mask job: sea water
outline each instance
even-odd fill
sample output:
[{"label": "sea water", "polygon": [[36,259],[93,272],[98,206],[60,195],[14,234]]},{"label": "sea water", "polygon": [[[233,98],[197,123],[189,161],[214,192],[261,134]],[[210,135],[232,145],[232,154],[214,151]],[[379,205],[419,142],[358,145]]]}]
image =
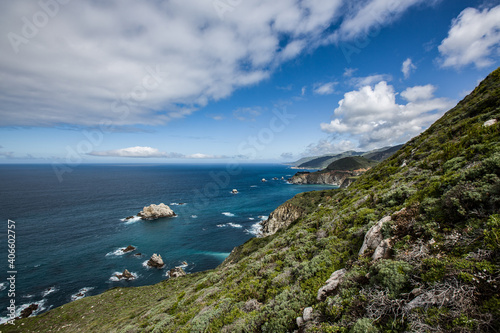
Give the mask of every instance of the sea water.
[{"label": "sea water", "polygon": [[[79,165],[59,179],[51,165],[0,165],[0,286],[1,322],[5,321],[9,302],[7,276],[8,267],[7,236],[8,219],[15,221],[16,249],[16,299],[17,314],[31,303],[39,303],[39,313],[89,295],[94,295],[116,286],[137,286],[153,284],[168,278],[166,274],[171,267],[182,266],[186,272],[191,273],[215,268],[227,257],[233,248],[256,236],[261,222],[278,206],[298,193],[333,187],[289,184],[285,180],[293,175],[294,171],[283,165],[172,165]],[[178,216],[151,221],[144,221],[137,218],[125,219],[136,214],[146,205],[164,203],[170,206]],[[153,253],[161,254],[166,267],[161,270],[147,267],[146,263]],[[137,278],[129,281],[118,279],[115,275],[128,269]],[[136,247],[135,251],[125,254],[121,249],[130,245]],[[231,193],[232,189],[238,189],[238,194]]]}]

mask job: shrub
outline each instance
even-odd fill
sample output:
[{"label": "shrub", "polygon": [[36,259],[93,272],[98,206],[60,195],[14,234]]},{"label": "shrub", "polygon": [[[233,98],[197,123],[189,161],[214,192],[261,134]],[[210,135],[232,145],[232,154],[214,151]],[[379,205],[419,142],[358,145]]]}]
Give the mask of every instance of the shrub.
[{"label": "shrub", "polygon": [[494,250],[499,248],[500,246],[500,215],[496,214],[497,215],[491,215],[487,224],[487,227],[484,231],[486,246],[490,249]]},{"label": "shrub", "polygon": [[381,260],[373,267],[374,275],[371,282],[378,284],[388,289],[391,294],[391,297],[396,297],[407,284],[409,278],[408,273],[412,271],[413,267],[408,263],[404,261],[385,260]]},{"label": "shrub", "polygon": [[367,318],[363,318],[358,320],[357,321],[351,330],[351,333],[376,333],[380,331],[372,324],[372,320],[371,320]]}]

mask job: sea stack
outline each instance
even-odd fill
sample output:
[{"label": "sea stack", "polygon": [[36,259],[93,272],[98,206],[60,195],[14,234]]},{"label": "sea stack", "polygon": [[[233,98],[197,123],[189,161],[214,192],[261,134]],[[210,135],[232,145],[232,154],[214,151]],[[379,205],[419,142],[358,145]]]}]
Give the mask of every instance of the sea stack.
[{"label": "sea stack", "polygon": [[148,259],[147,265],[151,267],[158,268],[160,269],[164,267],[164,263],[162,259],[161,255],[157,255],[156,253],[154,254],[153,254],[149,260]]},{"label": "sea stack", "polygon": [[116,277],[119,279],[121,279],[132,280],[136,278],[126,269],[125,269],[122,274],[116,274]]},{"label": "sea stack", "polygon": [[177,216],[171,208],[163,203],[159,204],[160,205],[153,204],[149,206],[143,208],[143,209],[137,216],[141,217],[141,219],[146,220],[155,220],[160,218]]}]

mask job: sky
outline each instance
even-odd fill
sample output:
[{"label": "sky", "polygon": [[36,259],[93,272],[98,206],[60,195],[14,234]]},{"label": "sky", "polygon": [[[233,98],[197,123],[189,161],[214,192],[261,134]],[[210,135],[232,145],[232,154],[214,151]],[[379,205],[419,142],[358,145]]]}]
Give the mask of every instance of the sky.
[{"label": "sky", "polygon": [[430,0],[223,0],[119,1],[25,0],[27,1],[0,1],[0,163],[52,163],[63,167],[85,163],[215,163],[232,161],[284,163],[303,157],[337,153],[348,150],[365,151],[403,143],[422,132],[476,87],[478,83],[500,65],[500,0]]}]

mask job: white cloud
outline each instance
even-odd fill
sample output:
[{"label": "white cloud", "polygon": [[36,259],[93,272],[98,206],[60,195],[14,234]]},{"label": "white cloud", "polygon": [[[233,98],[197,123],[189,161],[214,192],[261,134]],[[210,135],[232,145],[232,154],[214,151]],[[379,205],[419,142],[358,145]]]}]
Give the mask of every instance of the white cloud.
[{"label": "white cloud", "polygon": [[292,160],[294,157],[293,153],[289,152],[285,153],[282,153],[280,157],[285,160]]},{"label": "white cloud", "polygon": [[4,37],[11,32],[28,41],[15,46],[19,52],[15,53],[8,38],[0,39],[0,74],[0,117],[2,126],[50,126],[62,124],[93,126],[106,122],[119,126],[140,124],[153,125],[163,124],[175,118],[185,117],[211,101],[227,97],[237,89],[255,84],[269,77],[275,67],[301,53],[303,49],[316,47],[337,15],[342,0],[322,1],[318,0],[244,1],[225,14],[222,21],[213,5],[213,1],[195,0],[189,2],[175,1],[155,1],[111,0],[104,3],[92,1],[72,1],[65,5],[59,5],[58,13],[28,38],[23,37],[23,16],[31,21],[34,13],[44,13],[36,0],[18,2],[0,1],[0,31]]},{"label": "white cloud", "polygon": [[352,77],[353,75],[358,69],[354,68],[345,68],[343,76],[346,77]]},{"label": "white cloud", "polygon": [[301,92],[301,96],[304,96],[306,93],[307,88],[305,85],[303,88],[302,86]]},{"label": "white cloud", "polygon": [[323,95],[329,95],[334,93],[334,88],[337,83],[338,82],[327,82],[329,83],[318,84],[314,90],[315,95],[316,94]]},{"label": "white cloud", "polygon": [[454,19],[447,38],[443,40],[439,48],[440,53],[442,58],[441,63],[443,67],[462,67],[469,64],[473,64],[479,68],[489,66],[495,62],[492,58],[497,58],[500,54],[500,5],[493,8],[480,11],[474,8],[468,8],[462,11],[458,17]]},{"label": "white cloud", "polygon": [[417,69],[417,68],[413,63],[411,58],[409,58],[405,60],[402,65],[402,69],[401,69],[404,75],[405,79],[408,79],[413,71]]},{"label": "white cloud", "polygon": [[237,119],[241,121],[255,121],[257,117],[261,115],[263,111],[261,107],[255,107],[251,108],[240,108],[236,110],[233,112],[233,116]]},{"label": "white cloud", "polygon": [[107,151],[93,152],[87,154],[92,156],[107,157],[117,157],[140,158],[161,158],[184,159],[216,159],[229,158],[226,156],[210,155],[198,153],[197,154],[187,155],[176,153],[171,153],[163,152],[156,148],[148,147],[137,146],[133,147]]},{"label": "white cloud", "polygon": [[349,81],[350,84],[356,87],[360,87],[372,85],[381,81],[392,81],[392,76],[387,74],[374,74],[376,75],[372,75],[364,77],[352,77]]},{"label": "white cloud", "polygon": [[[284,62],[323,44],[356,38],[375,26],[382,26],[392,22],[413,5],[435,0],[363,0],[354,4],[341,0],[318,0],[242,1],[230,6],[221,17],[211,1],[202,0],[182,1],[155,1],[111,0],[104,3],[96,1],[71,1],[64,5],[59,5],[58,12],[29,36],[22,35],[29,30],[20,18],[26,17],[32,23],[34,14],[43,13],[38,0],[0,2],[0,31],[4,36],[17,36],[19,44],[6,38],[0,39],[0,75],[0,117],[2,126],[43,126],[66,125],[94,126],[109,122],[116,126],[164,124],[170,120],[187,116],[209,103],[230,96],[235,90],[256,84],[266,79]],[[335,38],[327,38],[333,29]],[[15,54],[12,45],[20,51]]]},{"label": "white cloud", "polygon": [[331,133],[336,137],[349,138],[352,142],[357,141],[361,149],[371,149],[405,142],[421,132],[441,116],[443,112],[454,106],[454,102],[444,98],[435,98],[433,94],[436,88],[431,85],[411,87],[402,92],[401,96],[409,102],[405,104],[397,104],[396,99],[397,94],[392,86],[382,81],[373,87],[365,86],[357,90],[346,93],[334,112],[334,119],[329,123],[322,123],[321,128],[324,132]]},{"label": "white cloud", "polygon": [[336,154],[341,153],[346,151],[355,150],[356,144],[351,141],[347,140],[341,140],[323,139],[318,142],[311,144],[307,146],[305,152],[301,155],[306,156],[319,156],[329,154]]},{"label": "white cloud", "polygon": [[347,16],[343,21],[338,31],[334,32],[332,38],[337,41],[353,39],[363,35],[367,35],[371,29],[380,28],[396,20],[407,10],[414,5],[422,3],[432,3],[435,1],[423,0],[407,0],[403,1],[397,0],[364,0],[350,3]]}]

